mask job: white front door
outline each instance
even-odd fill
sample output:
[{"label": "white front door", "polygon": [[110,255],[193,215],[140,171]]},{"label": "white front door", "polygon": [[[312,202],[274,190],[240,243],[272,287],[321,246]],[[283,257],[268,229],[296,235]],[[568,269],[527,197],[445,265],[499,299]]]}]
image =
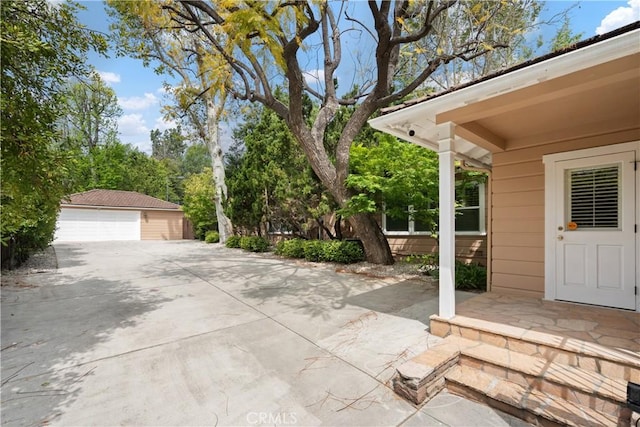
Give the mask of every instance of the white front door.
[{"label": "white front door", "polygon": [[636,283],[636,236],[635,232],[636,198],[634,165],[636,160],[634,150],[555,162],[555,243],[555,253],[556,299],[627,309],[636,309],[635,289]]}]

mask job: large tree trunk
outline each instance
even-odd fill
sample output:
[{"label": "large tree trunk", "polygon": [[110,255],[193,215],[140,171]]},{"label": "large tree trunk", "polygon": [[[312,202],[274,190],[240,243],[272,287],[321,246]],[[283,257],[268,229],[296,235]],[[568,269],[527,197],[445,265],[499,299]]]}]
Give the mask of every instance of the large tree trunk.
[{"label": "large tree trunk", "polygon": [[350,222],[358,238],[362,241],[366,256],[366,260],[371,263],[389,265],[393,264],[394,260],[387,240],[373,214],[358,214],[350,217]]},{"label": "large tree trunk", "polygon": [[[228,237],[233,234],[233,229],[231,221],[224,213],[223,203],[227,196],[227,189],[225,181],[225,173],[223,159],[223,153],[219,141],[219,129],[218,125],[222,107],[215,104],[214,99],[209,96],[206,101],[207,111],[207,135],[206,139],[208,148],[211,156],[214,182],[216,191],[214,198],[220,243],[225,243]],[[220,104],[224,104],[223,100]]]}]

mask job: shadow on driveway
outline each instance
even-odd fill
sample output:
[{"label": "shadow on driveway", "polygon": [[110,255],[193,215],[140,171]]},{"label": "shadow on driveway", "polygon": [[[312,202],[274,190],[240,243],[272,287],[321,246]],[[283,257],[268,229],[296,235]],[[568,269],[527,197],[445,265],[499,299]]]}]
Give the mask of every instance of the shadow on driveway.
[{"label": "shadow on driveway", "polygon": [[[29,288],[3,287],[2,292],[1,379],[3,425],[32,425],[34,420],[39,420],[36,424],[46,424],[58,415],[55,411],[70,405],[81,391],[83,378],[91,375],[94,368],[90,360],[83,357],[90,350],[107,341],[116,330],[135,327],[144,314],[154,310],[168,300],[150,292],[131,291],[126,280],[112,281],[88,277],[78,282],[73,277],[57,274],[28,275],[23,279],[34,287]],[[80,250],[67,250],[61,265],[76,266],[83,264]],[[79,369],[63,369],[79,365]]]}]

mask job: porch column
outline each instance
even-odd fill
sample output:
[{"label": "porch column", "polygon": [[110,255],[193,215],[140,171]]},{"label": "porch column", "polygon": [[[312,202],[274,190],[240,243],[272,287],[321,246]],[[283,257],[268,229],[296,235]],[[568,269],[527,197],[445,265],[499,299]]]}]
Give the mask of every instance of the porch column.
[{"label": "porch column", "polygon": [[455,194],[455,169],[454,165],[455,155],[454,137],[455,127],[453,123],[449,122],[438,125],[439,165],[439,316],[448,319],[455,317]]}]

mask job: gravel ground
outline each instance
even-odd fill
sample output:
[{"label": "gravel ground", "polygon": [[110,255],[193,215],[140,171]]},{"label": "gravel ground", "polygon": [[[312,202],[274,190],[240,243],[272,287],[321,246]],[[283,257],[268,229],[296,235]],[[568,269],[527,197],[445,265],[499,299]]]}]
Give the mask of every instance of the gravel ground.
[{"label": "gravel ground", "polygon": [[56,272],[57,268],[57,258],[53,246],[48,246],[47,248],[30,256],[28,260],[19,267],[13,270],[2,270],[0,280],[1,286],[28,286],[21,281],[19,277],[32,274]]}]

